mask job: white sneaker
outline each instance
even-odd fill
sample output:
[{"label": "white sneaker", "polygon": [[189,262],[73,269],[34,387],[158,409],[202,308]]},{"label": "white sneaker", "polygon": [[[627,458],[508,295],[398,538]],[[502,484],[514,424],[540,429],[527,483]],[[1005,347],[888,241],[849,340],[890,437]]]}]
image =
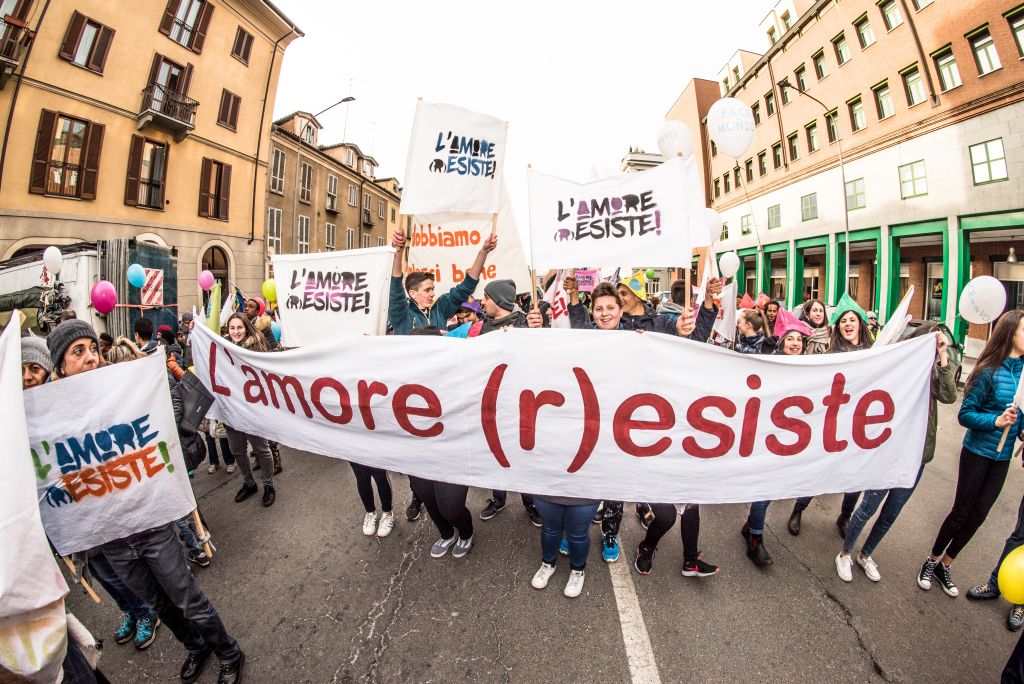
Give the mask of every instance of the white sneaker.
[{"label": "white sneaker", "polygon": [[585,571],[581,570],[571,570],[570,575],[563,593],[567,597],[574,598],[579,596],[583,588],[585,575]]},{"label": "white sneaker", "polygon": [[555,572],[555,566],[543,563],[533,577],[531,583],[532,587],[536,589],[545,589],[551,577]]},{"label": "white sneaker", "polygon": [[836,568],[839,578],[846,582],[851,582],[853,578],[852,571],[852,564],[853,562],[851,556],[840,553],[835,559]]},{"label": "white sneaker", "polygon": [[387,537],[391,532],[394,525],[394,515],[390,512],[384,512],[381,516],[376,533],[377,537],[382,538]]},{"label": "white sneaker", "polygon": [[869,556],[863,556],[863,554],[859,554],[856,558],[857,563],[864,571],[866,576],[873,582],[877,582],[881,579],[876,562]]},{"label": "white sneaker", "polygon": [[377,517],[375,512],[370,513],[366,513],[364,519],[362,529],[364,535],[369,536],[374,536],[377,530]]},{"label": "white sneaker", "polygon": [[219,465],[209,465],[207,469],[208,474],[212,474],[214,473],[219,469]]},{"label": "white sneaker", "polygon": [[231,474],[235,472],[237,468],[237,464],[233,463],[226,466],[226,473]]}]

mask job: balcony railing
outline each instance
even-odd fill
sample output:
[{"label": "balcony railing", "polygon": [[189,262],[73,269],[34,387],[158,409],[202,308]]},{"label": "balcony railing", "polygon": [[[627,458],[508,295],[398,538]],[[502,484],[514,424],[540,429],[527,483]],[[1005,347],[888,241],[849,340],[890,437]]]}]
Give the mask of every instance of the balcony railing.
[{"label": "balcony railing", "polygon": [[24,29],[23,23],[8,14],[4,17],[0,17],[0,58],[6,61],[14,62],[18,62],[21,45],[21,39]]},{"label": "balcony railing", "polygon": [[362,214],[362,222],[363,226],[371,227],[374,225],[374,221],[373,216],[371,210],[363,209]]},{"label": "balcony railing", "polygon": [[175,92],[160,84],[154,82],[142,91],[142,101],[138,118],[139,128],[143,127],[148,123],[152,122],[177,133],[186,133],[195,127],[195,117],[199,103],[195,100]]}]

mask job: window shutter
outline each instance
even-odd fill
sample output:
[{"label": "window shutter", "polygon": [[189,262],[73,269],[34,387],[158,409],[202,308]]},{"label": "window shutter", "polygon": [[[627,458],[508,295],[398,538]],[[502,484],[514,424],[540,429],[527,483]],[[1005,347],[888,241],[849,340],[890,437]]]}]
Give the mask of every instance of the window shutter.
[{"label": "window shutter", "polygon": [[231,166],[226,164],[221,164],[221,170],[219,204],[217,211],[217,218],[228,221],[229,215],[230,187],[231,187]]},{"label": "window shutter", "polygon": [[49,110],[42,110],[33,156],[30,177],[30,193],[39,194],[46,194],[49,167],[49,159],[54,136],[54,130],[57,120],[57,113]]},{"label": "window shutter", "polygon": [[180,4],[180,0],[169,0],[160,24],[158,30],[166,35],[169,35]]},{"label": "window shutter", "polygon": [[114,34],[114,30],[106,26],[102,26],[96,38],[94,45],[93,52],[88,64],[89,68],[99,73],[103,72],[112,39]]},{"label": "window shutter", "polygon": [[159,180],[160,184],[160,196],[161,210],[163,210],[164,203],[164,199],[166,196],[166,185],[169,172],[169,154],[171,146],[170,144],[165,143],[163,147],[163,168],[162,168]]},{"label": "window shutter", "polygon": [[155,84],[159,75],[159,70],[163,60],[162,56],[158,53],[154,55],[154,56],[147,84],[147,86]]},{"label": "window shutter", "polygon": [[105,125],[94,123],[89,123],[86,133],[86,148],[84,152],[84,163],[80,195],[80,199],[96,199],[98,184],[98,176],[102,145],[105,131]]},{"label": "window shutter", "polygon": [[241,98],[237,95],[233,95],[231,99],[230,106],[229,122],[232,128],[236,128],[237,126]]},{"label": "window shutter", "polygon": [[202,51],[213,10],[213,5],[207,0],[203,4],[197,19],[196,27],[191,40],[190,49],[197,53],[201,53]]},{"label": "window shutter", "polygon": [[229,123],[230,108],[230,94],[225,88],[222,93],[218,114],[218,123],[227,124]]},{"label": "window shutter", "polygon": [[189,91],[193,70],[193,64],[187,64],[179,81],[178,94],[185,96],[187,96]]},{"label": "window shutter", "polygon": [[202,217],[210,217],[209,209],[210,199],[209,189],[211,177],[211,160],[204,158],[202,162],[199,193],[199,202],[198,215]]},{"label": "window shutter", "polygon": [[59,56],[70,61],[74,59],[75,53],[82,35],[86,20],[85,16],[76,11],[73,14],[63,41],[59,51]]},{"label": "window shutter", "polygon": [[126,178],[124,204],[132,206],[136,206],[138,202],[139,179],[141,171],[142,157],[144,149],[144,139],[140,136],[133,134],[130,148]]},{"label": "window shutter", "polygon": [[244,34],[243,49],[241,55],[244,62],[248,65],[250,57],[252,45],[254,40],[254,35],[247,33]]}]

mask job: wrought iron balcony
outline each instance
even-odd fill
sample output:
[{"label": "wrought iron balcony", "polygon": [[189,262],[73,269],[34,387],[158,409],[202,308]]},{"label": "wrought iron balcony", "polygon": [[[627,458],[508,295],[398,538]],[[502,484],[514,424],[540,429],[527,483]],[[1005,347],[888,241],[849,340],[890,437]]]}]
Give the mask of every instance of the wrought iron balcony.
[{"label": "wrought iron balcony", "polygon": [[22,54],[31,34],[23,22],[10,15],[0,17],[0,87],[1,89],[13,72],[19,65]]},{"label": "wrought iron balcony", "polygon": [[373,216],[371,210],[363,209],[362,212],[362,225],[368,227],[374,227],[374,221]]},{"label": "wrought iron balcony", "polygon": [[160,84],[154,83],[143,90],[140,112],[137,118],[137,127],[141,129],[152,123],[174,132],[179,139],[187,135],[195,126],[195,117],[199,103],[195,100],[175,92]]}]

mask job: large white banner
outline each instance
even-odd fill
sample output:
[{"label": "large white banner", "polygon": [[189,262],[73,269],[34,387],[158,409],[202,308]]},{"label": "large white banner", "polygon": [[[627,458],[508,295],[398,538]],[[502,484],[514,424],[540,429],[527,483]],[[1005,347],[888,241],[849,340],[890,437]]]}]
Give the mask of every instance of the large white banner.
[{"label": "large white banner", "polygon": [[499,211],[508,124],[497,118],[452,105],[418,101],[410,143],[400,211],[403,215],[462,214],[493,215]]},{"label": "large white banner", "polygon": [[[199,328],[192,346],[197,374],[218,398],[211,413],[233,427],[313,452],[431,479],[527,493],[652,502],[729,503],[912,485],[918,470],[927,426],[929,377],[935,341],[927,339],[842,355],[752,357],[670,336],[622,331],[515,329],[466,341],[429,337],[354,338],[342,353],[327,345],[271,354],[249,353]],[[671,374],[652,373],[651,368],[674,369]]]},{"label": "large white banner", "polygon": [[569,268],[582,264],[598,265],[636,263],[657,267],[668,267],[689,261],[690,247],[689,213],[687,200],[688,188],[682,159],[677,158],[645,171],[582,184],[533,171],[529,171],[532,258],[536,269],[542,271],[552,268]]},{"label": "large white banner", "polygon": [[55,563],[44,533],[36,498],[35,477],[31,460],[23,400],[19,317],[16,311],[0,337],[0,412],[4,416],[3,445],[0,454],[3,475],[0,479],[0,549],[5,549],[0,555],[0,619],[14,616],[41,608],[67,594],[68,588]]},{"label": "large white banner", "polygon": [[183,457],[172,410],[165,359],[161,353],[138,360],[107,366],[25,391],[25,413],[28,425],[29,449],[23,457],[34,466],[38,506],[46,533],[61,555],[87,549],[176,520],[190,513],[196,506]]},{"label": "large white banner", "polygon": [[[473,263],[492,230],[492,221],[487,217],[463,219],[439,222],[428,217],[413,217],[407,272],[426,271],[433,273],[436,297],[446,293],[465,278],[465,273]],[[501,205],[496,224],[498,247],[488,255],[477,290],[477,298],[482,297],[484,287],[488,281],[496,279],[513,279],[518,293],[531,292],[529,270],[523,250],[515,215],[506,192],[503,188]]]},{"label": "large white banner", "polygon": [[340,336],[384,335],[386,327],[386,316],[394,249],[390,247],[371,248],[324,253],[276,255],[272,256],[282,336],[281,343],[287,347],[299,347],[335,339]]}]

